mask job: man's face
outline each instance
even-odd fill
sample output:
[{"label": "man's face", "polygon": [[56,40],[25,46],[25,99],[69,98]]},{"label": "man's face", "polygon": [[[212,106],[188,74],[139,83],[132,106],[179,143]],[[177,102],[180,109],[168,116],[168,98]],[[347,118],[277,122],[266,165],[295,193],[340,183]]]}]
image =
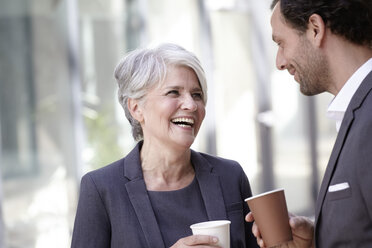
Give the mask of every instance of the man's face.
[{"label": "man's face", "polygon": [[307,37],[306,33],[301,33],[285,22],[285,20],[280,11],[280,1],[274,8],[271,19],[272,33],[272,39],[278,44],[278,49],[276,59],[276,65],[279,70],[288,70],[288,71],[300,85],[300,91],[305,95],[315,95],[327,91],[330,79],[328,72],[328,63],[325,57],[318,48],[314,47]]}]

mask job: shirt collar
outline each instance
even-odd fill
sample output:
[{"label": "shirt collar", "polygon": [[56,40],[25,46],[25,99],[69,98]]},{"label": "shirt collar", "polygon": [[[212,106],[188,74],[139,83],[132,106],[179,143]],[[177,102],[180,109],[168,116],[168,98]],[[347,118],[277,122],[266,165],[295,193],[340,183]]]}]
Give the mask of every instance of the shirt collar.
[{"label": "shirt collar", "polygon": [[347,108],[353,96],[365,77],[372,71],[372,58],[371,58],[366,62],[355,72],[353,74],[348,80],[331,102],[328,107],[327,113],[327,117],[331,119],[336,121],[336,128],[338,132],[342,121]]}]

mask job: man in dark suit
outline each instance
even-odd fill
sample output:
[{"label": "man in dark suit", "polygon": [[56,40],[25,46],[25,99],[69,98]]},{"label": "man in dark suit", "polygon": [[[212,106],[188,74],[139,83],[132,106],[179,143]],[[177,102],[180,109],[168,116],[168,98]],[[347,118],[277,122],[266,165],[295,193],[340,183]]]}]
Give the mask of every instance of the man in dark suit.
[{"label": "man in dark suit", "polygon": [[[289,243],[284,247],[372,247],[372,0],[366,0],[312,0],[274,0],[272,4],[273,12],[271,20],[272,30],[272,38],[278,45],[276,64],[279,70],[287,70],[299,84],[301,93],[310,96],[325,92],[329,92],[335,96],[328,108],[327,115],[335,121],[338,134],[321,186],[316,205],[315,216],[315,224],[305,217],[291,216],[290,221],[294,236],[294,241]],[[258,245],[264,246],[258,229],[255,224],[252,231],[258,239]],[[253,221],[253,215],[247,214],[246,221]]]}]

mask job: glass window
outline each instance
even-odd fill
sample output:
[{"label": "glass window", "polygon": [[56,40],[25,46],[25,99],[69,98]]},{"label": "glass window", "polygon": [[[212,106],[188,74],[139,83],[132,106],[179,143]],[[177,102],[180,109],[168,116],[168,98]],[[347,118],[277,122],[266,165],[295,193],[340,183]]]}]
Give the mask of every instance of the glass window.
[{"label": "glass window", "polygon": [[240,163],[249,177],[254,194],[260,193],[268,187],[283,187],[286,191],[289,210],[299,214],[313,215],[314,189],[320,181],[336,136],[334,125],[325,118],[325,108],[331,99],[330,95],[317,96],[310,100],[300,94],[297,85],[286,72],[277,72],[274,66],[275,48],[271,38],[269,1],[254,1],[226,0],[222,1],[184,0],[84,0],[38,1],[2,0],[0,11],[0,246],[19,248],[69,247],[81,176],[88,171],[104,166],[126,155],[135,144],[129,124],[117,99],[117,87],[113,72],[116,65],[126,52],[140,46],[153,45],[162,42],[174,42],[194,52],[200,59],[205,69],[208,81],[208,94],[207,115],[193,149],[236,160]]}]

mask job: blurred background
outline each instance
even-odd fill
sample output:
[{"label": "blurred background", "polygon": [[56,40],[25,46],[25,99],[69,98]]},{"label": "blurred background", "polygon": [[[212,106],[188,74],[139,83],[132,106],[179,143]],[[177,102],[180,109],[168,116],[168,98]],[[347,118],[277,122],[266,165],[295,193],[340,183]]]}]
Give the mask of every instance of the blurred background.
[{"label": "blurred background", "polygon": [[206,71],[209,88],[206,120],[192,149],[236,160],[242,165],[249,178],[254,195],[275,188],[285,188],[289,211],[313,217],[315,197],[336,136],[335,124],[324,117],[331,95],[324,94],[316,97],[304,97],[299,93],[298,85],[287,72],[278,72],[275,67],[276,46],[271,39],[269,0],[32,0],[0,0],[0,248],[24,248],[69,247],[78,196],[80,178],[84,173],[108,164],[126,155],[135,145],[130,132],[130,127],[117,100],[116,92],[117,86],[113,76],[114,67],[127,52],[140,46],[154,45],[163,42],[174,42],[194,52],[200,59]]}]

